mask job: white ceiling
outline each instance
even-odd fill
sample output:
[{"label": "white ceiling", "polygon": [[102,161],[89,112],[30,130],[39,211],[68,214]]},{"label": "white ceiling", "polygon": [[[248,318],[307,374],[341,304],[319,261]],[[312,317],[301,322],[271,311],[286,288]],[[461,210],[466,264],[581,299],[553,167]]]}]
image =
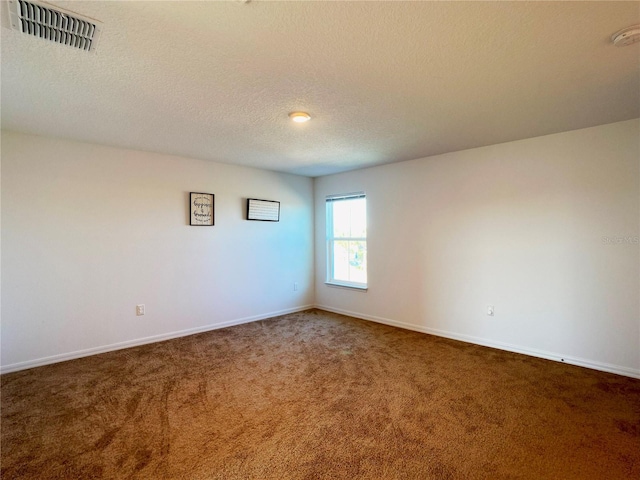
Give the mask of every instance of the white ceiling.
[{"label": "white ceiling", "polygon": [[[2,125],[5,129],[315,176],[620,121],[640,116],[640,43],[627,47],[614,47],[609,37],[618,30],[640,22],[640,2],[270,2],[255,0],[249,3],[229,2],[104,1],[51,3],[104,22],[103,31],[96,54],[85,53],[2,28],[1,91]],[[286,115],[292,110],[307,110],[314,118],[306,124],[293,124]]]}]

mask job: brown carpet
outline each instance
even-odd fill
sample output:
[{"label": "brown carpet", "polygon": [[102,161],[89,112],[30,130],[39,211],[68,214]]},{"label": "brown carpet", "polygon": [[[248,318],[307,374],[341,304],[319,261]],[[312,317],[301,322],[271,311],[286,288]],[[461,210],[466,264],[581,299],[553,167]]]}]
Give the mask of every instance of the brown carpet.
[{"label": "brown carpet", "polygon": [[640,381],[399,329],[321,311],[310,311],[1,376],[1,479],[352,479],[640,479]]}]

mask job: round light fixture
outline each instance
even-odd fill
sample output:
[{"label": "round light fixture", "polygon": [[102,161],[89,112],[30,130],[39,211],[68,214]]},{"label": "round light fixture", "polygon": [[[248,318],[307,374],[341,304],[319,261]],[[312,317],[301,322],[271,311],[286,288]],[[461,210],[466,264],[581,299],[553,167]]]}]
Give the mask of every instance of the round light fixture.
[{"label": "round light fixture", "polygon": [[304,112],[290,112],[289,116],[293,122],[302,123],[306,122],[311,119],[311,117],[308,113]]},{"label": "round light fixture", "polygon": [[615,46],[627,46],[640,41],[640,25],[634,25],[619,31],[612,35],[612,40]]}]

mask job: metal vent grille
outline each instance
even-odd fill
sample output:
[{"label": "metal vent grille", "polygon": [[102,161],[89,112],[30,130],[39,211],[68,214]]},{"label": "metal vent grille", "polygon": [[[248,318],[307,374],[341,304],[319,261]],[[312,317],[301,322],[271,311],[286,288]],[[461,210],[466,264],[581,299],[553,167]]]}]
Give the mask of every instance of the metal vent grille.
[{"label": "metal vent grille", "polygon": [[37,1],[9,0],[8,5],[11,25],[13,29],[47,40],[87,51],[94,51],[101,31],[101,22],[96,21],[42,2]]}]

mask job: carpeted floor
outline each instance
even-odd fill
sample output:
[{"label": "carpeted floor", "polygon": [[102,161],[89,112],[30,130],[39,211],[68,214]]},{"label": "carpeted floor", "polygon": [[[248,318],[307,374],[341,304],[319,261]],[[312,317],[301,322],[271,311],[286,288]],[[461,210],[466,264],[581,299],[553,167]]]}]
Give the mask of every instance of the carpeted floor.
[{"label": "carpeted floor", "polygon": [[15,479],[455,479],[640,479],[640,381],[399,329],[321,311],[313,310],[258,322],[1,376],[1,479]]}]

